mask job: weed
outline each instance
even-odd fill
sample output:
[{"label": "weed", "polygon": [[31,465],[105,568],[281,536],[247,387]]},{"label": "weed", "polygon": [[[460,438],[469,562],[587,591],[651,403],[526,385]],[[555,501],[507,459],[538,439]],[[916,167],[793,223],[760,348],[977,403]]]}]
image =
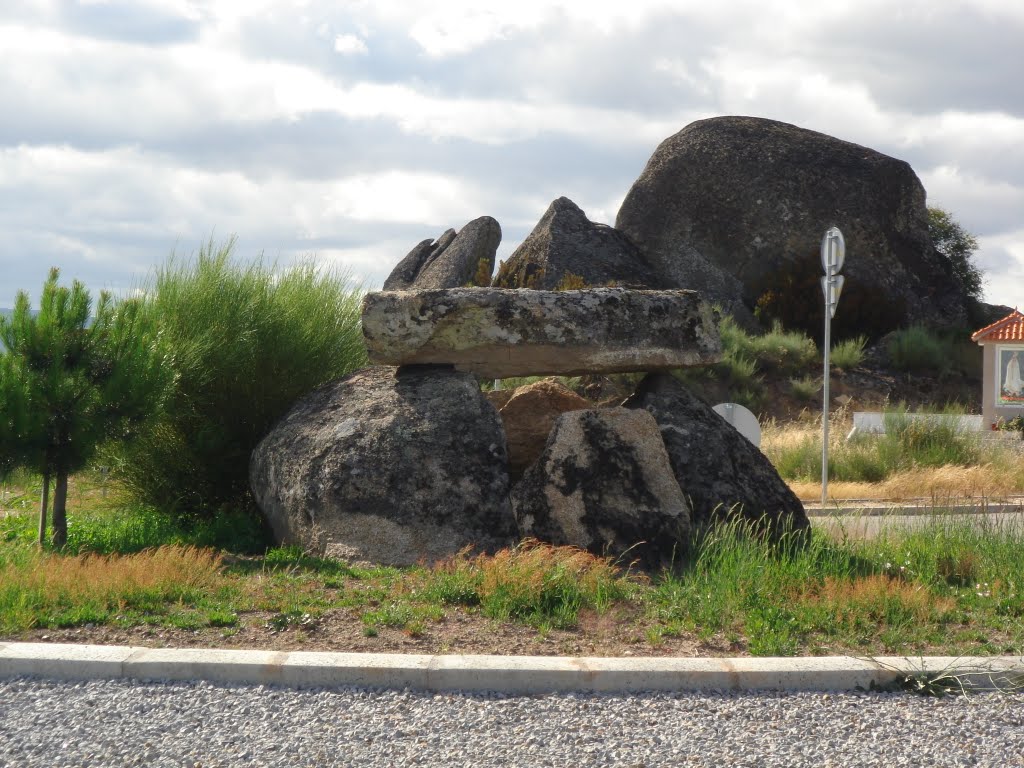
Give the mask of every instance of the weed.
[{"label": "weed", "polygon": [[[895,665],[876,658],[862,659],[894,673],[896,677],[889,688],[923,696],[940,698],[950,694],[965,696],[974,691],[991,691],[1009,694],[1019,693],[1024,687],[1024,678],[1018,673],[1001,668],[997,662],[974,662],[957,658],[939,667],[930,666],[923,658],[913,661],[907,656],[905,665]],[[911,669],[907,671],[908,664]]]},{"label": "weed", "polygon": [[266,626],[276,632],[279,632],[294,628],[310,628],[314,627],[319,623],[320,617],[309,612],[303,612],[299,610],[289,610],[291,611],[277,613],[267,621]]},{"label": "weed", "polygon": [[936,572],[948,585],[961,587],[968,586],[979,581],[979,560],[977,554],[971,550],[954,554],[941,554],[936,561]]},{"label": "weed", "polygon": [[570,272],[566,272],[555,287],[554,291],[564,291],[581,290],[589,287],[585,279],[580,275]]}]

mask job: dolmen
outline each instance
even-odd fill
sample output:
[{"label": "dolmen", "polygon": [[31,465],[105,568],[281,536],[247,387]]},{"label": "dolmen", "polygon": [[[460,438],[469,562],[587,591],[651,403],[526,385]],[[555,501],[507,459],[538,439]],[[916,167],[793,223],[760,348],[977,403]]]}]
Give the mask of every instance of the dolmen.
[{"label": "dolmen", "polygon": [[[251,459],[250,478],[254,497],[279,541],[352,562],[400,566],[436,562],[462,551],[492,552],[526,537],[579,548],[654,570],[681,558],[696,528],[741,516],[774,537],[809,526],[802,506],[757,448],[681,385],[671,370],[715,363],[722,357],[716,312],[693,291],[602,288],[560,291],[474,287],[413,289],[367,293],[363,306],[363,330],[371,366],[325,385],[298,401],[258,446]],[[623,402],[596,406],[552,379],[500,399],[486,396],[480,385],[501,378],[618,372],[647,373],[634,394]],[[538,424],[524,427],[533,412]]]}]

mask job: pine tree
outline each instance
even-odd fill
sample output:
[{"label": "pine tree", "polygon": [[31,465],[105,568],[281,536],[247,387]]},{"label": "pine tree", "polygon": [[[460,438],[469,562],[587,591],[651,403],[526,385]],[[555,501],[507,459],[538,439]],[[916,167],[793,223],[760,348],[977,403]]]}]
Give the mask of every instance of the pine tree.
[{"label": "pine tree", "polygon": [[59,285],[59,270],[53,268],[44,286],[38,314],[32,315],[28,294],[19,291],[14,312],[9,319],[0,318],[0,338],[8,349],[0,369],[0,388],[10,399],[0,412],[7,426],[0,428],[0,457],[42,473],[43,481],[40,521],[40,544],[45,542],[47,496],[53,479],[53,545],[60,549],[67,541],[66,501],[69,475],[85,467],[102,441],[125,437],[128,430],[153,412],[165,384],[142,303],[134,299],[115,303],[105,291],[101,294],[92,317],[90,293],[76,280],[70,289]]}]

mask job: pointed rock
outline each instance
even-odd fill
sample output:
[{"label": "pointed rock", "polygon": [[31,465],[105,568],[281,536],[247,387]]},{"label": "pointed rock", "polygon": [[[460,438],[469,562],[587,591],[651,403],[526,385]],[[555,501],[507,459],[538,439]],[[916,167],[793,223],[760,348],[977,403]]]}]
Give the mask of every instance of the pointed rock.
[{"label": "pointed rock", "polygon": [[533,231],[501,266],[494,282],[495,287],[542,289],[601,287],[611,285],[634,288],[659,289],[669,287],[650,267],[636,246],[623,234],[610,226],[591,222],[577,205],[567,198],[561,197],[553,201]]},{"label": "pointed rock", "polygon": [[468,223],[456,234],[455,230],[449,229],[435,242],[428,240],[421,242],[397,265],[384,283],[384,290],[407,290],[457,288],[473,284],[482,275],[488,278],[482,284],[487,284],[493,271],[496,251],[501,242],[501,227],[493,217],[483,216]]}]

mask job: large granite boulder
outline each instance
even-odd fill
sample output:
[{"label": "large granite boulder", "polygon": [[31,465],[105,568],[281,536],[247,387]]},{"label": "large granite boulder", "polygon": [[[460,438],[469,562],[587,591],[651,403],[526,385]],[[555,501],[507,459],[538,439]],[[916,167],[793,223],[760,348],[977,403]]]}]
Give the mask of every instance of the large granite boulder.
[{"label": "large granite boulder", "polygon": [[690,528],[690,510],[676,482],[655,419],[645,412],[620,408],[572,411],[558,417],[543,452],[512,491],[512,506],[522,534],[555,544],[577,546],[595,554],[621,557],[627,562],[637,561],[649,569],[666,565],[685,551]]},{"label": "large granite boulder", "polygon": [[966,318],[967,302],[963,286],[931,243],[923,185],[907,163],[858,145],[781,122],[749,117],[720,117],[694,122],[661,143],[623,202],[616,223],[673,286],[695,289],[743,322],[758,304],[796,327],[821,328],[820,242],[827,227],[838,225],[846,240],[845,285],[835,328],[879,336],[897,326],[916,321],[960,326]]},{"label": "large granite boulder", "polygon": [[721,349],[716,317],[711,307],[692,291],[638,291],[616,288],[567,291],[508,290],[493,288],[468,288],[447,290],[368,293],[363,300],[362,327],[371,362],[389,365],[449,363],[485,378],[502,378],[515,376],[661,370],[712,363],[720,359]]},{"label": "large granite boulder", "polygon": [[418,244],[394,269],[384,283],[384,290],[434,289],[455,288],[480,283],[486,286],[493,271],[496,251],[501,241],[501,227],[493,217],[483,216],[468,223],[457,233],[450,228],[435,241],[425,240]]},{"label": "large granite boulder", "polygon": [[689,501],[693,526],[702,526],[739,517],[774,537],[787,530],[801,531],[808,528],[809,523],[802,504],[781,478],[767,458],[729,423],[691,393],[672,374],[650,374],[641,382],[636,391],[623,405],[630,409],[641,409],[651,414],[658,424],[676,480]]},{"label": "large granite boulder", "polygon": [[650,266],[638,248],[623,234],[610,226],[590,221],[579,207],[566,197],[560,197],[553,202],[530,234],[500,267],[494,281],[495,287],[543,289],[598,287],[613,285],[623,287],[657,289],[682,286],[667,285]]},{"label": "large granite boulder", "polygon": [[401,566],[448,557],[467,546],[490,551],[513,542],[516,529],[510,506],[505,439],[497,412],[483,397],[473,376],[446,368],[432,367],[390,368],[367,368],[324,386],[299,401],[254,451],[249,474],[254,497],[280,543],[297,543],[313,551],[350,560]]},{"label": "large granite boulder", "polygon": [[499,410],[506,434],[509,458],[509,472],[513,481],[519,479],[528,466],[534,463],[543,450],[556,420],[562,413],[591,408],[589,402],[555,379],[544,379],[517,388]]}]

